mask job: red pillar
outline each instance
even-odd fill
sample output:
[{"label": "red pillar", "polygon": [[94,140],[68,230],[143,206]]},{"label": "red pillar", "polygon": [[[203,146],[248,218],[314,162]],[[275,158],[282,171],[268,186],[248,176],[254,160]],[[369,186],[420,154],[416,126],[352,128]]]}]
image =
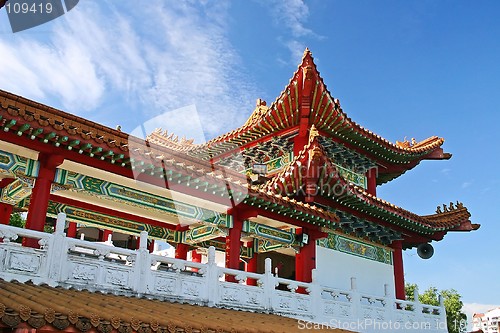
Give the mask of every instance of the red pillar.
[{"label": "red pillar", "polygon": [[[191,252],[192,262],[201,263],[202,259],[202,255],[198,253],[197,252],[196,250],[192,250]],[[199,271],[198,268],[192,268],[193,273],[194,272],[198,272]]]},{"label": "red pillar", "polygon": [[394,280],[395,282],[395,291],[396,299],[402,300],[406,300],[405,291],[404,270],[403,266],[402,245],[402,241],[394,241],[392,246],[394,250],[393,255]]},{"label": "red pillar", "polygon": [[0,203],[0,224],[4,224],[8,225],[10,220],[11,215],[13,210],[13,206],[9,204],[5,203]]},{"label": "red pillar", "polygon": [[[299,253],[296,254],[295,261],[295,266],[296,270],[295,275],[297,281],[306,282],[312,282],[312,271],[316,266],[316,240],[327,236],[326,234],[317,230],[309,230],[303,227],[302,232],[308,235],[308,243],[301,247]],[[300,289],[296,292],[305,293],[305,291]]]},{"label": "red pillar", "polygon": [[[248,260],[245,266],[245,271],[254,273],[258,272],[257,271],[258,253],[254,252],[252,258],[248,259]],[[257,286],[257,280],[255,279],[249,279],[251,278],[247,279],[247,285]],[[253,242],[248,242],[250,243],[246,246],[252,246],[253,248]]]},{"label": "red pillar", "polygon": [[178,243],[175,250],[175,258],[180,259],[187,260],[187,254],[189,250],[189,245],[182,243]]},{"label": "red pillar", "polygon": [[67,231],[67,237],[74,238],[76,238],[77,234],[77,224],[74,222],[70,222]]},{"label": "red pillar", "polygon": [[151,238],[149,245],[148,244],[148,249],[149,253],[152,253],[154,250],[155,241],[152,239]]},{"label": "red pillar", "polygon": [[[243,220],[239,217],[237,213],[233,213],[233,227],[229,230],[229,234],[226,238],[225,258],[226,264],[226,268],[239,269],[240,258],[241,240],[241,233],[243,224]],[[237,282],[233,276],[226,275],[226,281],[233,282]]]},{"label": "red pillar", "polygon": [[366,172],[367,182],[367,192],[372,195],[375,196],[376,196],[376,183],[377,169],[375,168],[371,168]]},{"label": "red pillar", "polygon": [[[26,225],[26,229],[39,231],[43,231],[46,219],[47,210],[49,202],[50,190],[55,174],[56,168],[63,162],[64,158],[58,155],[52,155],[40,152],[38,160],[40,163],[40,169],[31,195],[31,199],[28,211]],[[37,239],[23,238],[23,245],[28,247],[37,248],[39,247]]]},{"label": "red pillar", "polygon": [[111,235],[112,237],[113,232],[112,230],[108,230],[106,229],[101,232],[103,233],[100,233],[101,237],[100,241],[104,242],[108,241],[108,237]]},{"label": "red pillar", "polygon": [[202,257],[202,255],[198,253],[197,252],[196,250],[192,250],[191,253],[192,261],[197,263],[201,263]]}]

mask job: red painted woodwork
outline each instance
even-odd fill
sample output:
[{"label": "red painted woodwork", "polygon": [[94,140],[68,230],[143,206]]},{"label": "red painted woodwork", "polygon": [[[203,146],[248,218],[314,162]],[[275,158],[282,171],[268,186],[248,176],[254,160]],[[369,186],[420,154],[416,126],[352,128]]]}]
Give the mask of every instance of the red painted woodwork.
[{"label": "red painted woodwork", "polygon": [[78,237],[77,236],[77,223],[73,222],[70,222],[66,233],[67,235],[67,237],[74,238]]},{"label": "red painted woodwork", "polygon": [[[243,225],[243,219],[239,215],[237,211],[233,211],[233,227],[229,230],[229,234],[226,238],[225,259],[227,269],[228,268],[235,269],[239,269],[240,257],[241,239],[241,233]],[[233,276],[226,275],[226,281],[233,282],[237,282]]]},{"label": "red painted woodwork", "polygon": [[182,243],[178,243],[175,249],[175,258],[180,259],[187,260],[187,254],[189,250],[189,245]]},{"label": "red painted woodwork", "polygon": [[[191,253],[192,262],[201,263],[202,259],[202,255],[197,252],[196,250],[192,250]],[[197,272],[199,271],[198,268],[192,268],[193,272]]]},{"label": "red painted woodwork", "polygon": [[0,189],[2,189],[9,185],[10,184],[16,179],[14,178],[4,178],[0,180]]},{"label": "red painted woodwork", "polygon": [[149,242],[148,246],[148,250],[151,254],[154,251],[155,241],[156,240],[150,239]]},{"label": "red painted woodwork", "polygon": [[201,263],[202,259],[202,255],[197,252],[196,250],[192,250],[191,253],[192,261],[197,263]]},{"label": "red painted woodwork", "polygon": [[[45,223],[51,187],[55,174],[56,169],[64,160],[63,156],[40,153],[38,160],[40,163],[40,169],[32,192],[31,199],[26,222],[26,229],[39,231],[43,231]],[[38,240],[27,238],[23,238],[23,245],[28,247],[37,248],[39,247]]]},{"label": "red painted woodwork", "polygon": [[376,183],[377,169],[375,168],[371,168],[366,172],[367,182],[367,192],[372,195],[375,196],[376,196]]},{"label": "red painted woodwork", "polygon": [[0,224],[9,224],[10,218],[13,210],[13,206],[9,204],[5,203],[0,203]]},{"label": "red painted woodwork", "polygon": [[[257,273],[257,267],[258,257],[258,253],[254,253],[252,258],[248,259],[248,260],[245,266],[245,271],[255,273]],[[247,285],[257,286],[257,280],[255,279],[248,278],[247,281]]]},{"label": "red painted woodwork", "polygon": [[405,293],[404,270],[403,266],[402,245],[402,241],[395,241],[391,244],[394,250],[393,255],[394,281],[395,281],[395,293],[396,299],[405,300],[406,298]]},{"label": "red painted woodwork", "polygon": [[[302,246],[299,251],[296,255],[295,260],[295,273],[297,281],[306,282],[312,282],[312,271],[316,266],[316,240],[323,238],[327,236],[327,234],[318,230],[303,228],[301,233],[309,235],[308,243]],[[300,289],[296,292],[305,293],[305,291],[299,288]]]},{"label": "red painted woodwork", "polygon": [[107,230],[107,229],[102,231],[102,236],[100,232],[101,238],[100,240],[104,242],[108,241],[108,237],[111,235],[112,237],[113,231],[111,230]]},{"label": "red painted woodwork", "polygon": [[[244,268],[246,272],[248,272],[257,273],[258,259],[258,253],[254,252],[252,258],[247,259],[245,263],[245,267]],[[255,279],[248,278],[247,281],[247,285],[257,286],[257,280]],[[253,240],[246,243],[246,247],[251,248],[255,248],[255,246],[254,242],[257,240]]]}]

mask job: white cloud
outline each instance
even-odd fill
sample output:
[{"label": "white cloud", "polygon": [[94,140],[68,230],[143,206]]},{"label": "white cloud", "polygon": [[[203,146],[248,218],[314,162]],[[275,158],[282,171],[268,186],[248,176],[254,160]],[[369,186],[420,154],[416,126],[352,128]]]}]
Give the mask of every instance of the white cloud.
[{"label": "white cloud", "polygon": [[[166,2],[155,0],[138,6],[131,6],[121,3],[89,1],[83,2],[53,24],[51,32],[41,38],[40,34],[15,35],[9,40],[0,40],[0,52],[3,62],[10,66],[0,66],[0,75],[4,79],[0,88],[44,102],[58,101],[66,111],[80,114],[91,111],[97,111],[100,120],[116,124],[116,115],[118,111],[129,117],[132,109],[140,111],[136,125],[161,113],[194,104],[198,110],[206,133],[210,137],[242,124],[253,108],[252,101],[259,94],[238,69],[240,62],[238,55],[228,41],[225,23],[227,19],[227,3]],[[124,106],[131,109],[123,110]]]},{"label": "white cloud", "polygon": [[471,317],[475,313],[483,313],[495,308],[500,307],[500,305],[485,304],[477,303],[464,303],[463,306],[462,311],[466,314]]},{"label": "white cloud", "polygon": [[471,181],[467,181],[462,183],[461,187],[463,188],[461,189],[465,189],[472,185],[474,181],[472,179]]},{"label": "white cloud", "polygon": [[[299,63],[301,59],[306,46],[303,39],[307,37],[324,38],[317,34],[310,29],[306,27],[306,25],[309,15],[309,9],[306,3],[302,0],[290,0],[286,1],[282,0],[275,0],[270,2],[265,2],[265,6],[271,4],[273,13],[277,24],[284,27],[289,30],[289,35],[293,38],[287,38],[281,41],[289,50],[291,54],[291,61],[294,65]],[[279,62],[283,62],[280,58]]]},{"label": "white cloud", "polygon": [[283,25],[290,29],[291,33],[295,37],[301,37],[314,34],[311,30],[305,27],[305,24],[309,15],[309,9],[303,0],[289,0],[285,1],[281,0],[272,1],[276,15],[274,16],[276,20],[282,19],[278,23]]}]

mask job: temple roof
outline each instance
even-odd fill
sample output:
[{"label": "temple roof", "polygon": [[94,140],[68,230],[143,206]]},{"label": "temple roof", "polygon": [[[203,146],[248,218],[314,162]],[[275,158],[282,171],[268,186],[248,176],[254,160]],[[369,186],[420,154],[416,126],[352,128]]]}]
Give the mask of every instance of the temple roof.
[{"label": "temple roof", "polygon": [[[192,156],[203,158],[216,158],[231,151],[257,143],[268,140],[277,135],[299,130],[301,119],[300,109],[303,102],[306,97],[310,99],[310,112],[308,116],[308,125],[314,125],[323,136],[332,138],[362,153],[381,165],[379,184],[386,182],[398,176],[417,165],[423,159],[449,159],[452,154],[444,153],[440,147],[444,143],[444,139],[434,136],[418,142],[414,139],[407,141],[393,143],[356,123],[341,108],[339,100],[332,97],[317,69],[310,51],[306,49],[301,63],[285,88],[274,102],[268,107],[259,99],[256,108],[244,125],[209,141],[203,144],[178,145],[178,149]],[[149,141],[168,146],[173,146],[170,140],[156,131],[148,137]],[[312,85],[309,95],[305,96],[305,88],[304,83],[308,79]],[[392,169],[391,165],[400,166]]]},{"label": "temple roof", "polygon": [[[192,140],[181,139],[159,129],[150,135],[146,141],[128,134],[4,91],[0,91],[0,126],[2,135],[0,139],[35,150],[64,155],[67,159],[99,168],[130,178],[147,177],[162,180],[167,188],[172,184],[180,184],[188,188],[231,199],[275,213],[309,223],[334,228],[341,219],[335,210],[317,202],[303,202],[302,198],[277,192],[276,188],[296,190],[305,185],[297,172],[313,155],[323,163],[325,172],[317,177],[316,183],[322,191],[321,196],[339,205],[384,221],[395,230],[400,228],[425,235],[454,230],[475,230],[478,226],[470,223],[468,209],[461,207],[452,213],[445,212],[427,216],[419,216],[367,193],[364,189],[351,184],[339,176],[338,166],[322,144],[326,142],[348,147],[350,153],[373,161],[379,169],[378,183],[388,181],[410,169],[426,158],[433,159],[450,158],[441,148],[444,138],[432,137],[420,142],[398,142],[394,144],[355,123],[343,111],[338,100],[332,98],[316,68],[311,54],[307,49],[301,63],[283,92],[269,107],[263,101],[259,100],[255,111],[243,126],[203,144],[194,144]],[[315,133],[291,163],[287,166],[265,186],[252,185],[246,175],[217,163],[224,154],[244,148],[250,150],[263,142],[274,142],[289,149],[289,139],[304,129],[304,120],[306,132],[313,127]],[[341,185],[347,191],[338,195],[326,189]],[[378,229],[379,234],[387,233],[386,229]],[[390,234],[391,239],[396,239],[398,234]],[[306,118],[302,113],[306,109],[309,113]],[[311,105],[304,109],[305,101]]]},{"label": "temple roof", "polygon": [[420,216],[368,193],[362,188],[347,181],[342,177],[335,162],[328,156],[318,139],[319,134],[313,126],[310,132],[308,143],[289,165],[263,185],[269,191],[284,194],[294,197],[307,195],[307,188],[312,184],[317,188],[315,196],[330,199],[332,203],[336,203],[341,210],[353,210],[387,222],[395,227],[406,229],[408,232],[431,236],[437,232],[458,231],[469,231],[479,229],[479,224],[471,224],[469,219],[470,214],[463,204],[457,202],[455,207],[452,202],[449,206],[443,205],[443,212],[439,206],[435,214],[424,216]]},{"label": "temple roof", "polygon": [[[339,220],[336,215],[314,205],[305,204],[274,193],[270,193],[248,183],[247,176],[222,166],[217,166],[206,160],[193,157],[170,147],[164,147],[90,121],[4,91],[0,91],[0,125],[3,129],[2,133],[15,133],[13,138],[9,136],[12,142],[20,144],[20,138],[27,137],[29,141],[23,144],[27,147],[32,146],[36,149],[44,149],[54,154],[58,153],[66,155],[68,159],[76,160],[80,156],[91,157],[95,163],[105,162],[106,167],[121,168],[123,175],[132,178],[144,175],[164,179],[166,187],[170,182],[187,186],[197,190],[222,195],[240,195],[246,203],[258,205],[277,213],[284,214],[308,222],[320,219],[327,223],[334,223]],[[5,134],[0,139],[5,138]]]},{"label": "temple roof", "polygon": [[[7,282],[0,280],[0,326],[16,327],[22,322],[34,328],[50,325],[58,330],[73,330],[86,331],[92,329],[101,332],[109,332],[116,330],[122,332],[150,330],[156,332],[299,332],[297,320],[269,314],[256,313],[177,303],[172,302],[83,291],[54,288],[44,285],[37,286],[30,283]],[[328,330],[335,332],[348,332],[343,330]]]}]

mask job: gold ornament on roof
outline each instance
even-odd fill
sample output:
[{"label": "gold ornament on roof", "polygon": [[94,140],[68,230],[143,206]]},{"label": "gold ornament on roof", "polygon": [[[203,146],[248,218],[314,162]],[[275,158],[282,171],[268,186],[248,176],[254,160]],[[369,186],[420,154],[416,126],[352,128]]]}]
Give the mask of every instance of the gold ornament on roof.
[{"label": "gold ornament on roof", "polygon": [[401,148],[409,148],[410,146],[410,142],[407,140],[406,135],[403,140],[404,141],[396,141],[396,146],[400,147]]},{"label": "gold ornament on roof", "polygon": [[442,209],[441,210],[441,206],[437,206],[436,213],[439,214],[447,212],[455,211],[456,210],[463,209],[464,207],[463,203],[457,201],[455,205],[451,201],[448,206],[445,204],[442,205]]},{"label": "gold ornament on roof", "polygon": [[247,126],[251,124],[256,120],[262,117],[269,109],[266,104],[265,100],[259,98],[256,102],[256,107],[253,112],[252,114],[246,122],[244,126]]},{"label": "gold ornament on roof", "polygon": [[[151,133],[161,137],[162,137],[162,142],[160,142],[160,144],[168,146],[172,145],[177,146],[181,145],[182,146],[194,145],[194,139],[186,139],[183,135],[183,137],[179,139],[179,137],[173,133],[169,134],[167,130],[163,130],[162,128],[157,128]],[[152,142],[152,135],[148,135],[147,139]]]},{"label": "gold ornament on roof", "polygon": [[314,125],[315,124],[313,124],[310,129],[309,134],[309,142],[313,142],[311,141],[318,136],[319,136],[319,132]]}]

